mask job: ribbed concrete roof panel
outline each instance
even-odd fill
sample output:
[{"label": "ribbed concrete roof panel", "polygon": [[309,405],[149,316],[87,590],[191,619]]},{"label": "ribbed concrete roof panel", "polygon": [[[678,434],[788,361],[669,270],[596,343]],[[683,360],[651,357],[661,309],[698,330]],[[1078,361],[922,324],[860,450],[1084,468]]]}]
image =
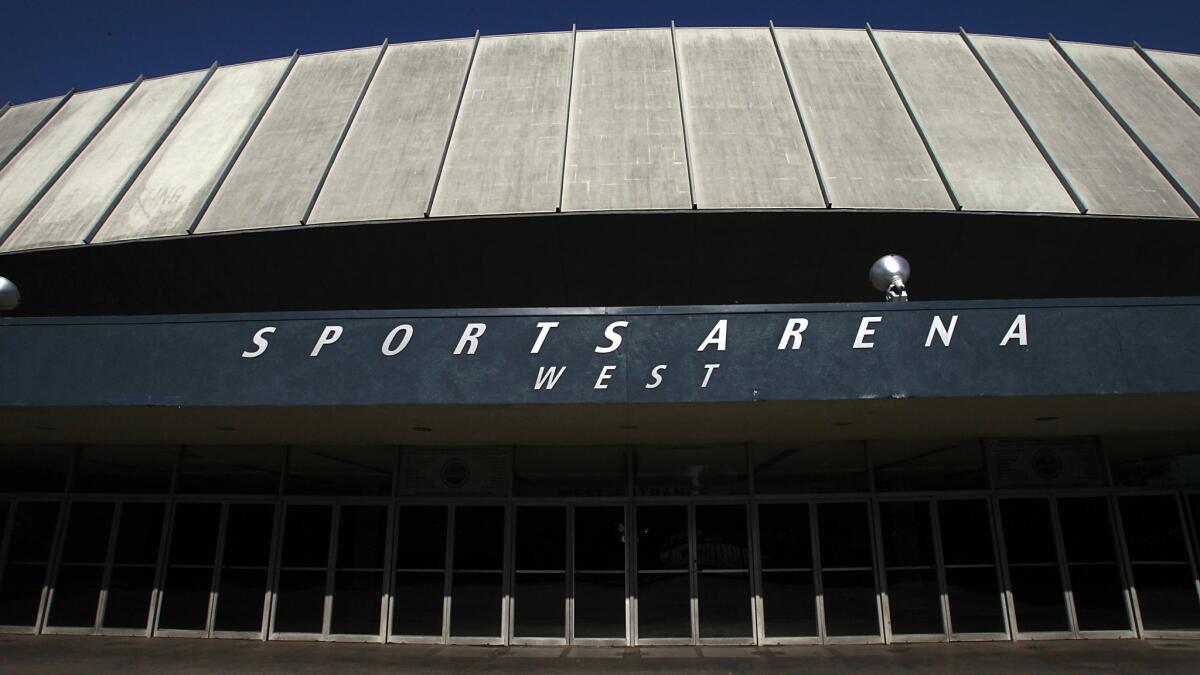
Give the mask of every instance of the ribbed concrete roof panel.
[{"label": "ribbed concrete roof panel", "polygon": [[0,174],[0,237],[5,237],[34,203],[60,171],[72,160],[81,147],[115,109],[132,86],[126,84],[74,95],[66,103],[29,143],[16,154]]},{"label": "ribbed concrete roof panel", "polygon": [[1200,56],[1004,37],[839,29],[662,27],[499,36],[370,47],[217,68],[198,86],[205,73],[193,73],[7,107],[0,117],[0,254],[46,247],[302,225],[531,213],[714,209],[797,209],[968,210],[1195,220],[1200,185]]},{"label": "ribbed concrete roof panel", "polygon": [[824,207],[806,141],[770,33],[767,29],[696,29],[677,30],[680,75],[696,190],[695,202],[701,208]]},{"label": "ribbed concrete roof panel", "polygon": [[197,232],[239,230],[300,224],[356,101],[381,47],[374,47],[300,57],[196,228]]},{"label": "ribbed concrete roof panel", "polygon": [[262,106],[276,86],[288,63],[287,58],[220,68],[106,221],[94,241],[106,241],[186,234],[211,189]]},{"label": "ribbed concrete roof panel", "polygon": [[576,43],[562,207],[565,211],[677,208],[690,209],[691,199],[674,60],[669,29],[579,32]]},{"label": "ribbed concrete roof panel", "polygon": [[1123,48],[1073,43],[1062,43],[1063,49],[1163,167],[1195,201],[1200,202],[1200,118],[1135,51]]},{"label": "ribbed concrete roof panel", "polygon": [[57,97],[10,107],[0,119],[0,166],[11,155],[26,138],[55,108],[61,102],[61,97]]},{"label": "ribbed concrete roof panel", "polygon": [[882,208],[953,209],[952,202],[868,35],[864,31],[779,29],[780,48],[794,78],[798,102],[805,113],[818,164],[827,185],[833,208]]},{"label": "ribbed concrete roof panel", "polygon": [[142,82],[117,113],[30,213],[3,246],[3,250],[12,250],[81,243],[109,207],[140,162],[144,160],[170,123],[204,78],[205,72],[195,72]]},{"label": "ribbed concrete roof panel", "polygon": [[960,36],[952,34],[914,33],[875,31],[875,35],[928,138],[931,147],[964,209],[990,211],[1079,213],[1076,206],[1019,121]]},{"label": "ribbed concrete roof panel", "polygon": [[1111,215],[1144,215],[1187,218],[1195,214],[1048,41],[983,36],[971,38],[1000,80],[1091,213]]},{"label": "ribbed concrete roof panel", "polygon": [[1194,104],[1200,107],[1200,55],[1184,54],[1172,52],[1154,51],[1146,52],[1152,60],[1189,99]]},{"label": "ribbed concrete roof panel", "polygon": [[309,222],[316,223],[381,220],[420,217],[424,213],[446,142],[472,50],[473,39],[463,39],[389,46],[317,201]]},{"label": "ribbed concrete roof panel", "polygon": [[572,49],[572,33],[545,33],[480,39],[432,209],[432,215],[473,215],[491,213],[555,212],[560,195],[569,73]]}]

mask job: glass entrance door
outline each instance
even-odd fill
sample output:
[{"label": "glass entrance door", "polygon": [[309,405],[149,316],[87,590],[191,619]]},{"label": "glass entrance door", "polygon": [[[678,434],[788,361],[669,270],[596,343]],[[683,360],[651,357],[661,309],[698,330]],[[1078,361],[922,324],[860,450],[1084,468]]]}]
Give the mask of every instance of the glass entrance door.
[{"label": "glass entrance door", "polygon": [[573,575],[571,612],[573,628],[572,637],[574,643],[589,642],[625,643],[626,635],[626,538],[625,510],[623,506],[577,506],[573,508]]},{"label": "glass entrance door", "polygon": [[742,504],[646,505],[637,507],[637,633],[639,643],[753,643],[754,633],[747,506]]},{"label": "glass entrance door", "polygon": [[1132,612],[1117,554],[1116,542],[1108,497],[1081,495],[1069,497],[1018,497],[1001,499],[999,503],[1006,555],[1014,625],[1018,635],[1024,637],[1133,635]]}]

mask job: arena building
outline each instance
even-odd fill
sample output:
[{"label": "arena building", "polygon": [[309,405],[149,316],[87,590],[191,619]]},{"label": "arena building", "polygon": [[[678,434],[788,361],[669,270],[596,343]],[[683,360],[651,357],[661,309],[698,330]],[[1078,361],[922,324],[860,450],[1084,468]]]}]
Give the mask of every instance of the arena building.
[{"label": "arena building", "polygon": [[[231,65],[3,107],[0,129],[0,453],[0,625],[8,632],[396,642],[597,645],[822,643],[1200,636],[1200,357],[1200,223],[1200,56],[1123,47],[975,35],[770,27],[576,31],[395,44]],[[872,261],[891,252],[911,260],[910,302],[888,302],[866,280]]]}]

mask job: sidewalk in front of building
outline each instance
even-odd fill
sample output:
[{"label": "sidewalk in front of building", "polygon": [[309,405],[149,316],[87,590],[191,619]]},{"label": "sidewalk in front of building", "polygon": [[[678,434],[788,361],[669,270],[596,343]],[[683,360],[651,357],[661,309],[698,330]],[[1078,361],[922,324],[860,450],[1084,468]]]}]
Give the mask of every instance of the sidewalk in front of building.
[{"label": "sidewalk in front of building", "polygon": [[187,639],[0,635],[0,673],[50,673],[73,672],[138,674],[145,673],[304,673],[386,671],[453,673],[482,672],[552,673],[569,671],[638,673],[645,672],[779,672],[799,670],[814,673],[882,673],[904,671],[982,675],[990,673],[1155,673],[1200,671],[1200,641],[1135,640],[1002,642],[941,644],[757,647],[682,647],[604,648],[434,646]]}]

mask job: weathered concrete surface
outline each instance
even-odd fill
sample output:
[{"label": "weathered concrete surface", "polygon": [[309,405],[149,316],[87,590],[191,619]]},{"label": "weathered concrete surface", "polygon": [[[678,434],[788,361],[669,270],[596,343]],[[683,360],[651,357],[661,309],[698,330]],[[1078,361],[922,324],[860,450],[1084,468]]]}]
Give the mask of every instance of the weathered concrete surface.
[{"label": "weathered concrete surface", "polygon": [[809,131],[833,207],[953,209],[950,198],[866,32],[858,30],[816,30],[782,29],[777,31],[781,49],[794,79],[798,100],[811,126]]},{"label": "weathered concrete surface", "polygon": [[247,129],[283,73],[288,59],[277,59],[219,68],[199,96],[99,231],[95,241],[109,241],[134,238],[185,234],[212,186]]},{"label": "weathered concrete surface", "polygon": [[1200,105],[1200,55],[1184,54],[1172,52],[1154,51],[1147,51],[1148,55],[1163,72],[1190,98],[1193,103]]},{"label": "weathered concrete surface", "polygon": [[562,210],[566,211],[675,208],[690,209],[691,199],[673,54],[669,29],[578,32],[573,79]]},{"label": "weathered concrete surface", "polygon": [[409,218],[423,215],[442,155],[473,44],[472,38],[389,46],[319,197],[309,222],[318,223]]},{"label": "weathered concrete surface", "polygon": [[557,207],[560,193],[572,36],[568,32],[481,38],[432,208],[434,216],[490,213],[553,212]]},{"label": "weathered concrete surface", "polygon": [[0,666],[6,673],[50,673],[73,672],[138,674],[167,672],[180,673],[241,672],[302,673],[387,671],[452,673],[473,672],[549,673],[566,671],[607,673],[736,672],[890,673],[909,671],[955,674],[969,672],[979,675],[1002,673],[1029,675],[1072,673],[1126,673],[1130,674],[1193,673],[1200,656],[1200,643],[1189,641],[1100,640],[829,646],[604,648],[432,646],[166,638],[155,639],[75,636],[5,636],[0,636]]},{"label": "weathered concrete surface", "polygon": [[379,46],[300,57],[197,227],[196,232],[239,230],[299,224],[329,161],[355,102],[379,53]]},{"label": "weathered concrete surface", "polygon": [[1200,117],[1153,70],[1136,52],[1124,48],[1074,43],[1061,43],[1067,53],[1111,105],[1194,200],[1200,201]]},{"label": "weathered concrete surface", "polygon": [[4,244],[3,251],[80,243],[113,200],[203,78],[202,71],[144,81],[111,120],[62,176]]},{"label": "weathered concrete surface", "polygon": [[0,164],[4,161],[39,123],[51,112],[61,99],[57,97],[10,107],[0,119]]},{"label": "weathered concrete surface", "polygon": [[1048,41],[980,36],[971,38],[1081,198],[1091,213],[1113,215],[1141,215],[1194,218],[1194,214]]},{"label": "weathered concrete surface", "polygon": [[697,200],[698,208],[824,207],[811,159],[775,47],[767,29],[677,29],[679,64]]},{"label": "weathered concrete surface", "polygon": [[1078,213],[1076,206],[998,90],[958,35],[948,34],[875,31],[875,35],[926,134],[928,140],[961,204],[967,210]]},{"label": "weathered concrete surface", "polygon": [[126,84],[74,95],[25,147],[18,152],[0,174],[0,234],[8,229],[47,183],[120,101],[131,85]]}]

